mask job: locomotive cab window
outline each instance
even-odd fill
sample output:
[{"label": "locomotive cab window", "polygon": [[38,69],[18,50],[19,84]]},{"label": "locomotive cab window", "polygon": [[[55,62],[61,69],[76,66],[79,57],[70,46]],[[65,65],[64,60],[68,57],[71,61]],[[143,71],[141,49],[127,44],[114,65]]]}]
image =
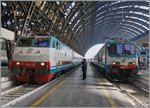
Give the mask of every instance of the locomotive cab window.
[{"label": "locomotive cab window", "polygon": [[32,46],[33,38],[21,38],[18,43],[17,46],[24,47],[31,47]]},{"label": "locomotive cab window", "polygon": [[117,53],[117,49],[116,44],[111,44],[108,48],[108,52],[112,54],[116,54]]},{"label": "locomotive cab window", "polygon": [[49,45],[49,38],[37,38],[35,41],[35,46],[38,47],[48,47]]},{"label": "locomotive cab window", "polygon": [[135,46],[131,44],[124,44],[123,49],[123,53],[125,54],[132,55],[130,54],[135,54]]},{"label": "locomotive cab window", "polygon": [[135,54],[135,46],[131,44],[111,44],[108,48],[108,50],[109,54],[113,54],[122,55],[130,55]]}]

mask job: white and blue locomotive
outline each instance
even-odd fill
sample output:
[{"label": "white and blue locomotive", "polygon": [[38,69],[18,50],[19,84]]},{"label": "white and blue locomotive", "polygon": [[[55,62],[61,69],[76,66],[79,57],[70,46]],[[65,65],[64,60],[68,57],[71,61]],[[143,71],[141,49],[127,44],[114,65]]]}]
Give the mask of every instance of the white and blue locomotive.
[{"label": "white and blue locomotive", "polygon": [[54,76],[59,75],[63,71],[72,67],[74,67],[80,64],[83,57],[64,44],[56,38],[54,36],[48,35],[46,36],[20,36],[17,41],[13,56],[13,60],[9,63],[9,66],[12,70],[12,72],[15,72],[17,77],[17,80],[21,82],[28,82],[41,83],[45,83],[51,80]]},{"label": "white and blue locomotive", "polygon": [[105,74],[109,77],[113,79],[123,78],[124,79],[129,78],[133,76],[136,76],[138,72],[138,60],[137,49],[136,45],[132,42],[128,41],[109,41],[103,46],[95,57],[95,59],[98,61],[92,62],[102,69]]}]

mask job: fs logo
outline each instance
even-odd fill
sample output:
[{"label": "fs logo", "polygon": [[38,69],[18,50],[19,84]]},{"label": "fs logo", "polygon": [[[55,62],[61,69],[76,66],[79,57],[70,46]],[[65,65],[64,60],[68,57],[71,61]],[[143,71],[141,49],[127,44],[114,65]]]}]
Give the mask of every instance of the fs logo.
[{"label": "fs logo", "polygon": [[26,53],[29,54],[31,53],[33,49],[28,49]]},{"label": "fs logo", "polygon": [[122,62],[125,62],[126,59],[122,59]]}]

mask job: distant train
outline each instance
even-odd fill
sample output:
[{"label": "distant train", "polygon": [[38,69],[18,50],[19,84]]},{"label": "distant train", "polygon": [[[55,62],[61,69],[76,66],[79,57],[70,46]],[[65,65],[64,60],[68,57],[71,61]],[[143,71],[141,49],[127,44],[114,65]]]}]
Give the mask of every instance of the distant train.
[{"label": "distant train", "polygon": [[1,38],[1,66],[7,65],[8,63],[8,61],[6,51],[6,44],[5,40]]},{"label": "distant train", "polygon": [[6,40],[11,41],[15,40],[14,39],[14,32],[11,31],[1,27],[1,66],[3,66],[8,65],[8,61],[6,49]]},{"label": "distant train", "polygon": [[64,44],[56,38],[55,37],[50,35],[51,36],[20,36],[20,38],[18,38],[13,56],[13,60],[9,63],[9,67],[11,68],[12,72],[16,73],[17,79],[18,81],[23,82],[29,82],[38,83],[40,84],[48,82],[53,78],[56,76],[58,76],[64,72],[65,70],[76,66],[80,64],[83,57]]},{"label": "distant train", "polygon": [[132,77],[137,75],[138,71],[138,56],[136,51],[137,49],[136,45],[132,42],[127,41],[123,42],[115,41],[112,41],[108,42],[103,46],[95,57],[95,59],[98,61],[92,62],[102,69],[105,74],[112,79],[117,79],[119,78],[124,79]]}]

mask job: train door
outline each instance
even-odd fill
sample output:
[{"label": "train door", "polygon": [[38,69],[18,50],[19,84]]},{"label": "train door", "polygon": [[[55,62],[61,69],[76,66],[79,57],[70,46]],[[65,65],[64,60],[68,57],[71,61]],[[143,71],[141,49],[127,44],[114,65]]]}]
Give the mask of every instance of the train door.
[{"label": "train door", "polygon": [[105,45],[104,49],[105,47],[105,63],[107,63],[107,59],[108,55],[107,57],[108,51],[108,49]]},{"label": "train door", "polygon": [[60,44],[57,40],[56,42],[56,54],[55,52],[56,60],[56,66],[60,66],[61,62],[60,47]]},{"label": "train door", "polygon": [[51,43],[50,48],[51,46],[50,53],[50,61],[51,59],[50,63],[51,61],[51,66],[56,66],[56,55],[55,57],[56,51],[56,43],[55,38],[51,37]]},{"label": "train door", "polygon": [[101,52],[102,58],[102,62],[105,63],[105,47],[104,47],[100,50],[103,50]]}]

